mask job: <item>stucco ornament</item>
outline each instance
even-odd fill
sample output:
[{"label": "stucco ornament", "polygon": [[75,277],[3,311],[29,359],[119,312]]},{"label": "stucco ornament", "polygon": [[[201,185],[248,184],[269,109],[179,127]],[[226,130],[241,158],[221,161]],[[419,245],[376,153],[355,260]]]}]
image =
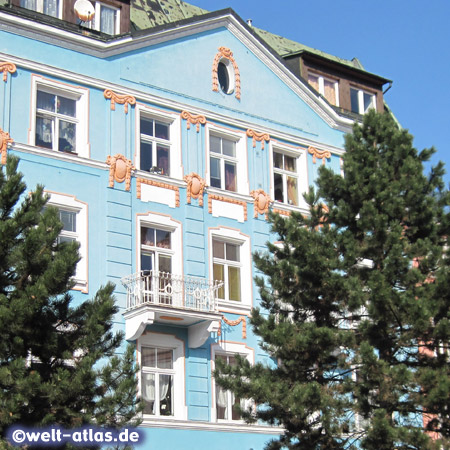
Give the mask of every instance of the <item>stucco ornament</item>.
[{"label": "stucco ornament", "polygon": [[3,72],[3,81],[5,82],[7,81],[7,77],[8,71],[11,75],[12,74],[16,72],[16,66],[14,63],[8,62],[0,62],[0,71]]},{"label": "stucco ornament", "polygon": [[316,162],[316,158],[322,159],[322,164],[325,165],[325,160],[331,158],[331,152],[327,150],[319,150],[314,147],[309,146],[308,151],[312,156],[313,154],[313,161],[314,165]]},{"label": "stucco ornament", "polygon": [[250,195],[254,198],[254,218],[257,218],[258,214],[268,214],[269,207],[272,202],[269,195],[262,189],[260,189],[251,191]]},{"label": "stucco ornament", "polygon": [[114,187],[114,181],[117,181],[119,183],[126,182],[125,186],[125,190],[129,192],[131,185],[131,171],[135,169],[131,161],[124,156],[120,154],[116,154],[115,156],[108,156],[106,162],[110,167],[109,183],[109,187]]},{"label": "stucco ornament", "polygon": [[199,206],[203,206],[203,195],[206,184],[205,180],[201,178],[198,174],[192,172],[191,174],[185,176],[184,179],[187,183],[187,203],[191,204],[191,197],[199,200]]},{"label": "stucco ornament", "polygon": [[233,56],[232,51],[228,48],[223,46],[218,48],[219,51],[216,55],[213,62],[212,73],[212,90],[215,92],[219,92],[219,88],[218,71],[219,62],[223,59],[228,59],[231,63],[233,67],[234,71],[235,96],[239,101],[241,97],[241,87],[240,74],[238,66]]},{"label": "stucco ornament", "polygon": [[1,164],[4,165],[6,164],[7,154],[7,150],[8,144],[12,143],[14,141],[7,132],[3,131],[0,127],[0,146],[1,160]]},{"label": "stucco ornament", "polygon": [[105,99],[110,99],[111,101],[111,110],[115,110],[115,105],[116,103],[123,104],[125,105],[124,109],[126,114],[128,113],[128,105],[130,105],[134,106],[136,103],[136,99],[132,95],[124,94],[125,95],[118,94],[109,89],[105,89],[104,94]]},{"label": "stucco ornament", "polygon": [[[224,316],[222,316],[222,319],[225,323],[226,324],[230,326],[236,326],[242,322],[242,338],[246,340],[247,335],[246,334],[246,318],[245,316],[241,316],[236,320],[229,320]],[[221,325],[217,333],[219,337],[222,333]]]},{"label": "stucco ornament", "polygon": [[181,118],[187,121],[187,128],[189,131],[191,124],[195,124],[197,133],[200,131],[200,124],[205,125],[207,121],[206,122],[206,117],[203,115],[197,115],[190,113],[187,111],[182,111],[181,114]]},{"label": "stucco ornament", "polygon": [[261,148],[263,151],[264,147],[264,141],[269,142],[270,142],[270,135],[267,133],[259,133],[253,130],[249,129],[248,129],[246,133],[248,137],[252,137],[253,141],[253,148],[256,148],[256,141],[262,142],[261,143]]}]

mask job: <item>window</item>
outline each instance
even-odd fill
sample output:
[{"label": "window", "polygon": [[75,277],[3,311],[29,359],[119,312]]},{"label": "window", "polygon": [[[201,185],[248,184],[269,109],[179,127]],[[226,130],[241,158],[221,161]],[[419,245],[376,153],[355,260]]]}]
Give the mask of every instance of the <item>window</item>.
[{"label": "window", "polygon": [[174,418],[183,419],[187,418],[187,409],[185,403],[185,386],[184,379],[185,361],[183,341],[172,335],[148,332],[138,340],[138,349],[140,368],[140,390],[144,405],[144,420],[149,420],[153,417],[159,420],[166,418],[172,419]]},{"label": "window", "polygon": [[225,58],[220,60],[217,67],[217,73],[219,85],[222,92],[226,94],[232,94],[234,90],[234,78],[235,78],[233,69],[232,64],[229,59]]},{"label": "window", "polygon": [[297,157],[277,151],[273,151],[273,173],[274,195],[274,200],[291,205],[298,206],[298,184]]},{"label": "window", "polygon": [[20,0],[20,6],[24,8],[62,19],[61,8],[61,4],[60,0]]},{"label": "window", "polygon": [[310,85],[326,98],[329,103],[334,105],[339,106],[339,100],[338,81],[332,79],[326,78],[320,75],[312,73],[308,73],[308,81]]},{"label": "window", "polygon": [[145,171],[170,176],[170,150],[171,146],[170,139],[170,124],[162,121],[147,117],[142,115],[140,118],[140,169]]},{"label": "window", "polygon": [[31,144],[57,152],[73,154],[86,157],[90,156],[87,135],[87,125],[88,111],[87,90],[85,89],[54,82],[38,76],[33,76],[33,108],[35,113],[32,119],[31,130]]},{"label": "window", "polygon": [[225,307],[237,312],[248,312],[252,305],[252,282],[250,241],[248,237],[237,230],[221,227],[210,231],[210,259],[211,263],[210,270],[212,281],[220,281],[224,284],[218,291],[219,306]]},{"label": "window", "polygon": [[218,290],[218,298],[241,302],[241,274],[240,251],[240,246],[239,244],[218,240],[216,237],[213,241],[213,276],[215,281],[223,281],[223,286]]},{"label": "window", "polygon": [[211,135],[210,138],[210,186],[234,192],[237,192],[237,169],[236,146],[236,142],[227,138]]},{"label": "window", "polygon": [[174,407],[173,403],[174,397],[173,389],[174,383],[174,375],[173,350],[163,348],[142,346],[141,351],[142,379],[142,395],[144,402],[144,414],[150,414],[160,416],[173,416],[174,412]]},{"label": "window", "polygon": [[88,227],[87,219],[88,217],[87,204],[76,199],[75,197],[63,194],[53,193],[49,193],[50,197],[47,205],[56,207],[59,212],[59,217],[64,227],[59,234],[58,243],[78,241],[79,245],[79,252],[81,259],[77,264],[76,271],[74,278],[75,283],[75,288],[84,291],[87,289],[87,267],[88,249],[87,251]]},{"label": "window", "polygon": [[100,2],[95,2],[94,8],[95,10],[94,16],[91,21],[85,21],[81,22],[82,26],[89,28],[99,31],[103,33],[112,35],[120,33],[120,12],[119,8],[113,7]]},{"label": "window", "polygon": [[375,94],[370,93],[362,90],[354,88],[350,88],[351,106],[351,111],[356,113],[363,114],[367,113],[369,109],[376,108],[375,98],[376,100]]},{"label": "window", "polygon": [[[216,416],[217,420],[224,420],[228,421],[241,420],[241,415],[239,409],[245,408],[245,401],[236,397],[234,393],[221,387],[216,384]],[[216,362],[219,358],[226,364],[231,366],[236,365],[236,359],[234,355],[228,355],[216,354],[215,357]]]}]

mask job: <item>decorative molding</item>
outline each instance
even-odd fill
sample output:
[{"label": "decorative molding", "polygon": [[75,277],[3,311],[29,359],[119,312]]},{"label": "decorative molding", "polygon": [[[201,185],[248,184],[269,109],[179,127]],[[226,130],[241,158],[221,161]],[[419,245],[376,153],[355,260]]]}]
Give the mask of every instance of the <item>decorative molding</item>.
[{"label": "decorative molding", "polygon": [[[240,323],[242,322],[242,339],[246,339],[247,338],[246,327],[246,318],[245,316],[241,316],[236,320],[229,320],[224,316],[222,316],[222,319],[227,325],[232,326],[236,326]],[[221,324],[220,322],[220,327],[217,333],[219,337],[220,335],[221,337],[222,329]]]},{"label": "decorative molding", "polygon": [[126,180],[125,189],[126,191],[130,191],[131,183],[131,171],[135,169],[131,161],[124,156],[120,154],[116,154],[115,156],[108,156],[106,162],[110,166],[109,183],[109,187],[114,188],[114,180],[120,183]]},{"label": "decorative molding", "polygon": [[263,189],[261,189],[250,191],[250,195],[254,198],[254,218],[257,218],[258,214],[266,214],[266,218],[268,213],[269,207],[272,202],[270,195],[266,193]]},{"label": "decorative molding", "polygon": [[132,105],[133,107],[136,103],[136,100],[134,96],[126,94],[122,95],[121,94],[117,94],[111,90],[109,89],[105,89],[104,91],[104,95],[105,99],[110,99],[111,101],[111,110],[115,110],[115,105],[116,103],[123,104],[125,105],[124,110],[125,108],[125,114],[129,113],[128,112],[128,104]]},{"label": "decorative molding", "polygon": [[208,194],[208,211],[211,215],[212,213],[212,200],[216,200],[242,206],[244,209],[244,221],[246,221],[248,216],[247,213],[247,203],[244,201],[242,201],[226,197],[213,194]]},{"label": "decorative molding", "polygon": [[331,158],[331,152],[327,150],[319,150],[314,147],[310,146],[309,148],[308,146],[308,151],[312,156],[313,154],[313,162],[315,165],[316,161],[316,158],[322,159],[322,164],[325,165],[325,160]]},{"label": "decorative molding", "polygon": [[6,62],[0,62],[0,71],[3,72],[3,81],[5,82],[7,81],[7,77],[8,71],[11,75],[12,74],[16,72],[16,66],[14,63],[8,62],[4,61]]},{"label": "decorative molding", "polygon": [[259,133],[253,130],[249,129],[248,129],[246,133],[248,137],[252,137],[253,139],[253,148],[256,148],[256,141],[262,142],[261,143],[261,149],[264,150],[264,141],[269,142],[270,142],[270,135],[267,133]]},{"label": "decorative molding", "polygon": [[4,165],[6,164],[7,154],[7,150],[8,144],[9,144],[15,141],[10,137],[9,133],[4,131],[0,128],[0,146],[1,160],[1,164]]},{"label": "decorative molding", "polygon": [[278,213],[278,214],[286,216],[290,216],[291,214],[291,212],[290,211],[277,208],[273,208],[272,210],[274,213]]},{"label": "decorative molding", "polygon": [[213,62],[212,73],[212,89],[215,93],[219,91],[218,73],[218,67],[219,63],[222,58],[228,59],[232,64],[234,69],[235,81],[235,96],[239,101],[241,98],[241,91],[240,74],[238,66],[236,62],[230,49],[222,46],[218,48],[219,51],[216,55]]},{"label": "decorative molding", "polygon": [[185,176],[184,179],[187,183],[187,203],[190,204],[191,202],[191,197],[199,200],[199,206],[203,206],[203,197],[204,189],[206,185],[206,181],[197,174],[193,172],[190,174]]},{"label": "decorative molding", "polygon": [[207,121],[206,122],[206,117],[203,115],[196,115],[189,112],[185,110],[181,112],[181,118],[187,121],[187,129],[189,130],[191,124],[195,124],[197,133],[200,131],[200,124],[205,125]]},{"label": "decorative molding", "polygon": [[141,200],[141,183],[161,188],[175,191],[176,196],[175,201],[176,208],[180,206],[180,200],[179,187],[175,186],[165,183],[141,178],[137,178],[136,180],[137,184],[137,198]]}]

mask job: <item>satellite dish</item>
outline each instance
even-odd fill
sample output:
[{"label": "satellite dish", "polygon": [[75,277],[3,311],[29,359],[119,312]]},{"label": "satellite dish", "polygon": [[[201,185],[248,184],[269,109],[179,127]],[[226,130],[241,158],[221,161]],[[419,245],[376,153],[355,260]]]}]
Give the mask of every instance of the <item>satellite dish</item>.
[{"label": "satellite dish", "polygon": [[91,2],[87,0],[76,0],[75,4],[74,5],[74,10],[77,16],[81,21],[86,22],[91,21],[93,18],[95,13],[95,9]]}]

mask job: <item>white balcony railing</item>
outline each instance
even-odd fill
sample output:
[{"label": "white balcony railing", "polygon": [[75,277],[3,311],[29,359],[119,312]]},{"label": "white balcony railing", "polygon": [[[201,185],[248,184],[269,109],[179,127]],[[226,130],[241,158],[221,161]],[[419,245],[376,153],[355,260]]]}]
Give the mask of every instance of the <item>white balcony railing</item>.
[{"label": "white balcony railing", "polygon": [[223,282],[210,282],[205,279],[187,276],[185,277],[164,272],[150,271],[140,271],[142,272],[125,277],[121,280],[122,284],[127,288],[127,309],[129,310],[144,305],[155,305],[204,312],[218,312],[217,293]]}]

